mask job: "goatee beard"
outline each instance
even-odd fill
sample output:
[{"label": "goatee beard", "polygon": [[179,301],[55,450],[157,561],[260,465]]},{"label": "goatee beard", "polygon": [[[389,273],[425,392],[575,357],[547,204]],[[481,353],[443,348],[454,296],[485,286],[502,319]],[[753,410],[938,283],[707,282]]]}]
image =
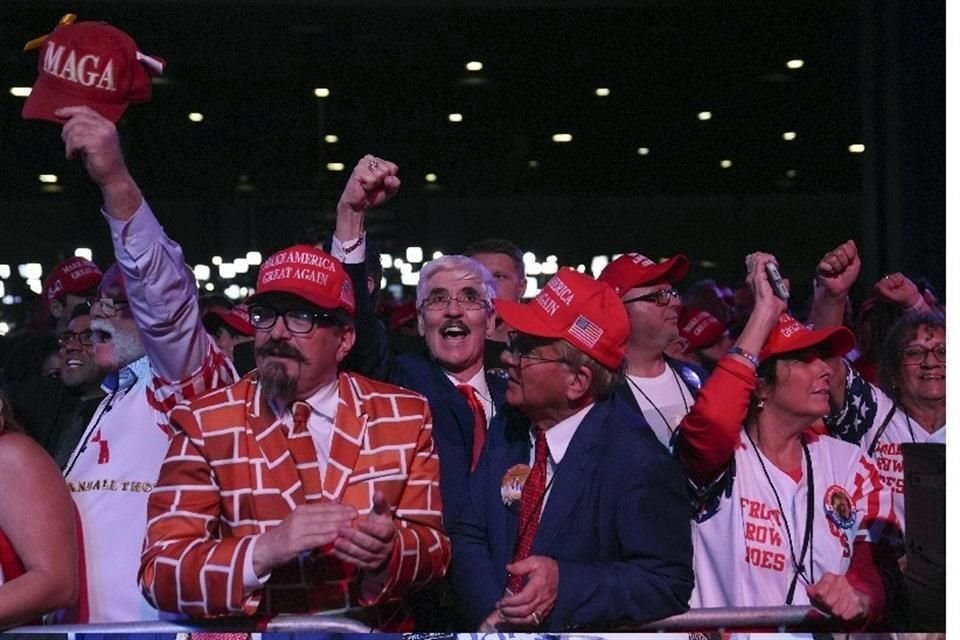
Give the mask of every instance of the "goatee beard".
[{"label": "goatee beard", "polygon": [[268,400],[276,400],[283,403],[287,403],[295,399],[297,384],[297,379],[287,374],[285,369],[281,363],[270,363],[258,368],[260,383],[264,394]]}]

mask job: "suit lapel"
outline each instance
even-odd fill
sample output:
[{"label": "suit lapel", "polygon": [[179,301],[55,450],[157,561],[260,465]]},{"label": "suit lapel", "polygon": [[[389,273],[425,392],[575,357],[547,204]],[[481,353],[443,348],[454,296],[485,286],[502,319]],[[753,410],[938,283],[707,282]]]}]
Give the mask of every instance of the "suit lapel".
[{"label": "suit lapel", "polygon": [[341,372],[339,376],[339,402],[335,418],[329,460],[323,480],[322,488],[324,500],[336,500],[343,494],[347,480],[355,467],[366,432],[366,427],[368,418],[365,405],[354,386],[353,381],[347,373]]},{"label": "suit lapel", "polygon": [[590,476],[599,462],[599,438],[603,424],[610,411],[611,404],[606,402],[594,406],[587,414],[577,429],[553,478],[552,485],[535,537],[532,553],[542,555],[548,555],[551,545],[575,506],[582,491],[588,486]]}]

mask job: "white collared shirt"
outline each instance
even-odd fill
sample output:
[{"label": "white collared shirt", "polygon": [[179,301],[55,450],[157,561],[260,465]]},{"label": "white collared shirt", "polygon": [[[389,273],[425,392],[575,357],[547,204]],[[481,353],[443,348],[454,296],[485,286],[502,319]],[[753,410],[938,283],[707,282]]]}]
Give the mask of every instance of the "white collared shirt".
[{"label": "white collared shirt", "polygon": [[[593,408],[595,403],[591,403],[576,413],[562,420],[546,431],[546,441],[548,450],[546,479],[547,483],[545,495],[542,504],[540,513],[542,514],[552,489],[552,483],[556,468],[561,462],[578,428],[586,414]],[[530,434],[531,446],[529,464],[532,470],[535,460],[535,437],[532,430]]]}]

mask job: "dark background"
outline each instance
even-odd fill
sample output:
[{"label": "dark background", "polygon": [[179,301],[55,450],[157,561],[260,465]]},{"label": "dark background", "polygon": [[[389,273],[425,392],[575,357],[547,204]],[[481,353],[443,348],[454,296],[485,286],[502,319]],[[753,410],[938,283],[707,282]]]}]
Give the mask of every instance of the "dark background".
[{"label": "dark background", "polygon": [[[6,292],[26,290],[15,265],[32,260],[48,268],[79,246],[91,247],[102,268],[112,260],[108,234],[98,212],[99,196],[75,162],[65,160],[56,125],[19,119],[23,99],[10,96],[9,87],[32,85],[38,56],[19,51],[25,41],[49,31],[67,10],[86,20],[104,20],[132,34],[143,52],[163,57],[169,65],[149,104],[133,105],[119,125],[131,171],[171,235],[183,244],[189,263],[209,263],[210,256],[241,257],[252,248],[266,253],[291,242],[307,224],[329,225],[338,192],[357,159],[368,151],[398,162],[404,184],[397,199],[371,217],[369,234],[379,250],[397,255],[410,245],[451,253],[484,236],[505,236],[542,258],[554,253],[562,264],[589,264],[591,256],[635,250],[656,257],[685,252],[696,264],[693,275],[732,281],[742,276],[742,256],[758,248],[778,254],[785,275],[804,287],[821,255],[849,237],[858,241],[864,261],[864,286],[889,270],[928,275],[943,296],[945,251],[945,7],[935,0],[779,1],[505,2],[156,1],[64,2],[4,0],[0,7],[0,262],[13,266]],[[59,175],[58,193],[43,192],[40,173]],[[569,145],[550,141],[557,131],[574,134]],[[483,61],[483,72],[466,72],[469,60]],[[330,98],[316,99],[313,87],[330,87]],[[331,160],[347,165],[342,173],[324,169]],[[784,66],[793,57],[806,61],[799,71]],[[187,121],[191,110],[205,114],[202,124]],[[852,142],[866,145],[863,155],[847,151]],[[451,111],[464,114],[461,124],[446,120]],[[610,87],[610,97],[596,97],[596,87]],[[696,119],[702,109],[714,113],[709,122]],[[783,131],[797,131],[796,141],[784,142]],[[324,143],[326,133],[337,134],[339,143]]]}]

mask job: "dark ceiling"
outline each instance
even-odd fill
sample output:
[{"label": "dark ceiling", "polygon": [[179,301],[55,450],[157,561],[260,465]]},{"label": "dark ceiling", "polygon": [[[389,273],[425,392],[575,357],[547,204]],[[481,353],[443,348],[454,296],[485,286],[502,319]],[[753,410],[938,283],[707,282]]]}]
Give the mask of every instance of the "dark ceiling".
[{"label": "dark ceiling", "polygon": [[[16,117],[23,100],[10,96],[8,86],[33,84],[37,54],[18,51],[23,42],[49,30],[67,8],[83,20],[106,20],[133,35],[143,51],[166,58],[169,67],[150,104],[131,107],[123,124],[124,136],[137,139],[138,178],[154,191],[174,196],[233,192],[241,179],[265,193],[313,188],[325,179],[326,162],[352,163],[367,150],[398,161],[409,189],[426,188],[425,173],[439,176],[435,188],[455,196],[588,192],[686,194],[690,193],[847,192],[859,190],[861,156],[850,154],[848,144],[862,142],[860,83],[860,4],[836,0],[814,1],[637,2],[599,8],[587,2],[518,8],[489,3],[167,2],[6,2],[0,3],[2,29],[2,198],[39,193],[38,173],[68,174],[46,123],[23,123]],[[550,137],[559,131],[574,135],[571,144],[557,144]],[[470,60],[483,61],[483,71],[471,74],[463,67]],[[313,96],[314,87],[328,87],[332,94],[322,101]],[[801,70],[789,70],[784,63],[797,57],[805,61]],[[202,124],[187,121],[193,110],[205,114]],[[327,132],[340,137],[336,145],[321,142]],[[611,89],[608,98],[594,95],[598,86]],[[447,121],[453,111],[464,115],[460,124]],[[699,121],[697,113],[711,110],[712,120]],[[795,141],[783,141],[784,131],[798,132]]]},{"label": "dark ceiling", "polygon": [[[941,0],[671,0],[523,2],[446,0],[270,1],[89,1],[0,0],[0,220],[13,222],[0,239],[0,263],[39,258],[45,266],[82,241],[103,261],[110,250],[96,212],[99,199],[75,162],[65,161],[55,125],[20,120],[23,99],[11,96],[8,87],[33,84],[37,54],[20,52],[23,43],[49,30],[67,10],[86,20],[105,20],[133,35],[144,52],[165,58],[169,66],[150,103],[132,106],[120,124],[130,168],[152,202],[167,201],[162,218],[194,262],[288,242],[299,224],[333,202],[348,174],[328,171],[327,162],[342,162],[348,170],[369,151],[398,162],[405,187],[371,236],[390,252],[412,243],[452,251],[483,235],[505,235],[541,254],[556,253],[563,262],[642,247],[663,256],[680,250],[721,265],[718,273],[740,274],[743,253],[761,246],[786,254],[803,274],[828,248],[852,236],[864,247],[866,275],[910,268],[943,279],[945,10]],[[44,193],[39,174],[58,174],[60,193]],[[555,132],[572,134],[569,144],[552,142]],[[484,63],[480,73],[464,69],[473,60]],[[314,97],[315,87],[330,88],[329,98]],[[862,155],[848,151],[855,142],[867,145]],[[187,120],[190,112],[204,113],[201,124]],[[791,59],[803,59],[802,69],[787,69]],[[462,113],[463,122],[449,122],[449,113]]]}]

